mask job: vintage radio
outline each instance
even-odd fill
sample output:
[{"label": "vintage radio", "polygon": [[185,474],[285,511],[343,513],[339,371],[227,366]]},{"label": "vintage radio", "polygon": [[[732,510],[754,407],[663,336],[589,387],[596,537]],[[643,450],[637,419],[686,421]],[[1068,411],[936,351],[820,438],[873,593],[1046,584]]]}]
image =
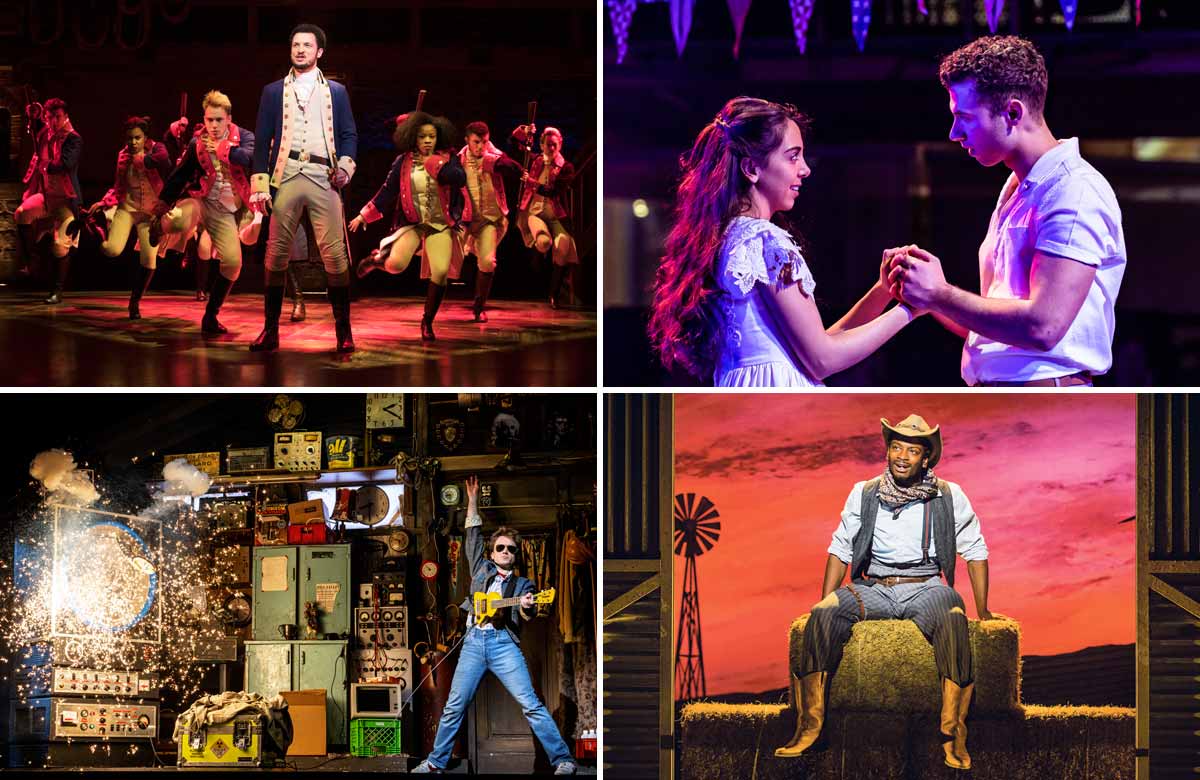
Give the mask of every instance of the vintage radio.
[{"label": "vintage radio", "polygon": [[236,447],[228,446],[226,452],[227,470],[229,474],[239,474],[259,472],[272,470],[271,459],[271,448],[265,446],[259,447]]},{"label": "vintage radio", "polygon": [[287,545],[287,537],[286,530],[288,526],[287,504],[265,504],[259,508],[256,516],[255,535],[255,546]]},{"label": "vintage radio", "polygon": [[276,469],[291,471],[320,471],[322,462],[322,432],[293,431],[284,433],[276,433],[274,440],[274,462]]},{"label": "vintage radio", "polygon": [[263,726],[264,717],[258,714],[242,714],[225,723],[204,725],[195,724],[183,726],[178,745],[178,766],[211,768],[224,767],[259,767],[274,766],[283,757],[267,753],[264,749]]},{"label": "vintage radio", "polygon": [[13,742],[55,742],[112,740],[116,741],[153,739],[157,736],[158,706],[153,704],[117,702],[113,701],[34,697],[22,702],[14,702],[12,734]]},{"label": "vintage radio", "polygon": [[220,452],[204,452],[199,453],[164,455],[164,465],[174,460],[182,458],[195,468],[213,477],[220,476]]}]

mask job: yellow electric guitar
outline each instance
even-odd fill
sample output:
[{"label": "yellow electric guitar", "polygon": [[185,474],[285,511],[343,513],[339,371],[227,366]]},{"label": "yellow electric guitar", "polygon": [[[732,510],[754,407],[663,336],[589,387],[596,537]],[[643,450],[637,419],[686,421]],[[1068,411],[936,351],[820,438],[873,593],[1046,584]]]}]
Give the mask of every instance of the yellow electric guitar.
[{"label": "yellow electric guitar", "polygon": [[[506,607],[519,606],[521,597],[503,598],[502,594],[493,592],[476,592],[473,599],[474,611],[477,620],[489,618],[495,615],[499,609]],[[553,603],[556,593],[555,588],[550,588],[534,594],[534,605]]]}]

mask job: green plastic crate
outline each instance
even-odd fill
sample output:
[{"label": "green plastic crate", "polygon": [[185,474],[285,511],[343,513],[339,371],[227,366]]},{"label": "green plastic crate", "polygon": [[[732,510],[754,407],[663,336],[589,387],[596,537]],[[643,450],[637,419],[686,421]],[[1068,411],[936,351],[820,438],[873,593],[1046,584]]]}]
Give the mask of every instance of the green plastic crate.
[{"label": "green plastic crate", "polygon": [[357,757],[368,757],[380,755],[396,755],[401,753],[401,720],[394,719],[356,718],[351,721],[350,753]]}]

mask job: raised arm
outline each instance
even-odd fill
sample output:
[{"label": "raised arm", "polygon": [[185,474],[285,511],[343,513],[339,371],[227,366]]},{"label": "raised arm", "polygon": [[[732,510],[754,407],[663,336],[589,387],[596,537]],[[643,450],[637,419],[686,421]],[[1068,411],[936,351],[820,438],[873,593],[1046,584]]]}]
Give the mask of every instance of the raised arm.
[{"label": "raised arm", "polygon": [[473,476],[468,478],[465,483],[468,499],[468,506],[465,524],[465,543],[472,579],[476,576],[485,559],[483,547],[482,520],[478,512],[477,500],[478,492],[478,479]]}]

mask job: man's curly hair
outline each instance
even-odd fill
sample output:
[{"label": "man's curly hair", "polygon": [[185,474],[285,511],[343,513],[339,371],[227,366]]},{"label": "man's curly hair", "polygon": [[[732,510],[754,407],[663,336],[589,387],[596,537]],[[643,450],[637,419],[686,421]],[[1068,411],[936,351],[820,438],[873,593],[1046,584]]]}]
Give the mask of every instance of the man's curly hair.
[{"label": "man's curly hair", "polygon": [[1048,78],[1044,59],[1031,42],[1016,36],[989,36],[980,38],[954,51],[943,59],[939,68],[939,79],[944,88],[969,80],[974,80],[976,93],[996,115],[1003,112],[1006,103],[1013,98],[1020,99],[1034,116],[1042,117],[1048,86]]}]

